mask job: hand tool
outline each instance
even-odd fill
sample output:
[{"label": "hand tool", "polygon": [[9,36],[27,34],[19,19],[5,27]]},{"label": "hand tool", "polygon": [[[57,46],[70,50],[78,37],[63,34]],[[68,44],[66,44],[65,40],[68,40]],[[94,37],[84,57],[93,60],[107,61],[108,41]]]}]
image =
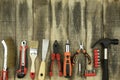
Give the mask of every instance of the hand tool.
[{"label": "hand tool", "polygon": [[8,80],[8,70],[7,67],[8,69],[7,64],[7,54],[8,56],[7,45],[6,43],[3,39],[2,42],[4,49],[4,63],[2,73],[2,78],[0,79],[4,80]]},{"label": "hand tool", "polygon": [[[88,59],[88,63],[90,66],[91,62],[91,58],[85,49],[84,50],[83,41],[81,45],[81,42],[80,45],[79,43],[80,47],[73,56],[72,59],[72,64],[74,65],[76,63],[78,56],[78,54],[82,54],[80,53],[84,54],[85,58],[85,62],[86,64],[86,59]],[[87,69],[86,71],[86,65],[85,67],[85,71],[84,75],[85,77],[88,76],[93,76],[93,72],[92,74],[93,71],[90,72],[92,73],[88,73]],[[81,66],[80,64],[79,69]]]},{"label": "hand tool", "polygon": [[85,72],[84,76],[87,77],[91,77],[96,76],[96,67],[97,69],[100,65],[100,58],[99,54],[100,54],[98,49],[94,49],[93,51],[94,57],[93,56],[94,62],[94,68],[91,70],[85,70]]},{"label": "hand tool", "polygon": [[38,80],[45,80],[45,67],[46,69],[45,61],[48,49],[49,44],[49,40],[45,39],[43,39],[42,46],[42,60],[39,70],[38,76]]},{"label": "hand tool", "polygon": [[53,75],[53,71],[52,71],[54,63],[54,60],[57,60],[59,71],[59,76],[62,76],[62,68],[60,58],[61,60],[61,56],[59,52],[59,45],[56,39],[53,45],[53,54],[52,52],[51,57],[50,70],[49,75],[52,76]]},{"label": "hand tool", "polygon": [[95,69],[91,70],[85,70],[85,72],[84,76],[87,77],[91,77],[96,76],[96,74]]},{"label": "hand tool", "polygon": [[100,54],[98,49],[94,49],[93,51],[94,55],[93,53],[94,57],[94,68],[98,68],[100,64],[99,65],[100,61]]},{"label": "hand tool", "polygon": [[30,41],[30,45],[29,43],[30,49],[30,55],[29,53],[31,60],[31,65],[30,76],[32,80],[34,80],[35,76],[35,62],[37,55],[38,45],[38,41]]},{"label": "hand tool", "polygon": [[78,67],[78,69],[80,76],[82,72],[82,65],[79,60]]},{"label": "hand tool", "polygon": [[78,53],[79,54],[83,53],[84,55],[88,60],[88,64],[91,64],[91,58],[86,51],[83,46],[83,42],[81,45],[80,43],[80,47],[73,56],[72,59],[72,64],[74,65],[78,57]]},{"label": "hand tool", "polygon": [[[17,63],[15,62],[16,60],[15,59],[16,59],[16,54],[15,54],[15,50],[14,49],[15,49],[15,44],[14,44],[14,41],[12,40],[12,38],[7,38],[7,39],[1,41],[2,44],[4,49],[4,57],[3,58],[5,59],[3,60],[3,68],[1,72],[0,80],[8,80],[9,79],[9,77],[13,77],[13,76],[7,74],[11,74],[11,73],[14,74],[14,70],[15,70],[15,63]],[[13,70],[13,72],[11,72]],[[9,72],[9,73],[8,73]],[[14,76],[15,77],[15,76]]]},{"label": "hand tool", "polygon": [[19,66],[17,67],[19,67],[17,71],[17,77],[19,78],[23,78],[27,73],[28,64],[27,59],[27,47],[28,49],[27,43],[24,39],[21,43],[20,49],[19,62]]},{"label": "hand tool", "polygon": [[108,67],[108,46],[112,44],[115,45],[116,45],[120,42],[119,41],[118,39],[114,39],[105,38],[101,39],[95,43],[92,47],[92,48],[96,46],[94,45],[100,44],[98,43],[102,44],[102,45],[104,48],[104,54],[103,67],[103,75],[102,80],[109,80]]},{"label": "hand tool", "polygon": [[66,46],[66,50],[64,54],[64,58],[63,71],[63,75],[67,78],[71,77],[72,75],[72,69],[71,58],[71,54],[69,50],[70,48],[69,40],[67,40]]}]

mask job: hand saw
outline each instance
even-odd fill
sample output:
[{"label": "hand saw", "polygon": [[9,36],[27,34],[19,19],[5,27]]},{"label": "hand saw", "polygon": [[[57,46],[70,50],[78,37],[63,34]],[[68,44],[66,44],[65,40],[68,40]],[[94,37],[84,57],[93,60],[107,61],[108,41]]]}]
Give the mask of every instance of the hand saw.
[{"label": "hand saw", "polygon": [[45,39],[43,39],[42,46],[42,60],[39,70],[38,76],[38,80],[44,80],[45,78],[45,69],[46,65],[45,67],[45,61],[46,57],[49,44],[49,40]]}]

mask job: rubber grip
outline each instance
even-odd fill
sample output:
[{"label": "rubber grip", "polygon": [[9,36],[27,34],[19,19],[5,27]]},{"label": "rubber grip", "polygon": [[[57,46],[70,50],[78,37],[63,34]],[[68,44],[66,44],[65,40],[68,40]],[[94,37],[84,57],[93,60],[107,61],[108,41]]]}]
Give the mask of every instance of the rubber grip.
[{"label": "rubber grip", "polygon": [[64,54],[64,58],[63,71],[63,75],[66,77],[71,77],[72,75],[72,71],[71,58],[71,53],[69,52],[65,52]]},{"label": "rubber grip", "polygon": [[104,59],[103,62],[103,75],[102,80],[109,80],[108,69],[108,59]]}]

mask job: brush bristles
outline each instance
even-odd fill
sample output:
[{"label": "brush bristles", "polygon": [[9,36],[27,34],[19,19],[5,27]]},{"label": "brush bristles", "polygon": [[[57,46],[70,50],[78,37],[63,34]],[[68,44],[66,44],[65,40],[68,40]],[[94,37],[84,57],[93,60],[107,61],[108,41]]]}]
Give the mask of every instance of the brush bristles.
[{"label": "brush bristles", "polygon": [[30,41],[29,43],[29,47],[32,48],[38,48],[38,41]]}]

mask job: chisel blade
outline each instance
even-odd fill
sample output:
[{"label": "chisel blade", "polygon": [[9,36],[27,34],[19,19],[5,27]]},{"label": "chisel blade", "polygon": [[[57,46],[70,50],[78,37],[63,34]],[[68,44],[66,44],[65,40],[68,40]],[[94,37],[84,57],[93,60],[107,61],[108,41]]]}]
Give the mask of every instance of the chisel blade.
[{"label": "chisel blade", "polygon": [[49,40],[45,39],[43,39],[42,46],[42,60],[44,61],[46,58],[48,48],[49,44]]}]

